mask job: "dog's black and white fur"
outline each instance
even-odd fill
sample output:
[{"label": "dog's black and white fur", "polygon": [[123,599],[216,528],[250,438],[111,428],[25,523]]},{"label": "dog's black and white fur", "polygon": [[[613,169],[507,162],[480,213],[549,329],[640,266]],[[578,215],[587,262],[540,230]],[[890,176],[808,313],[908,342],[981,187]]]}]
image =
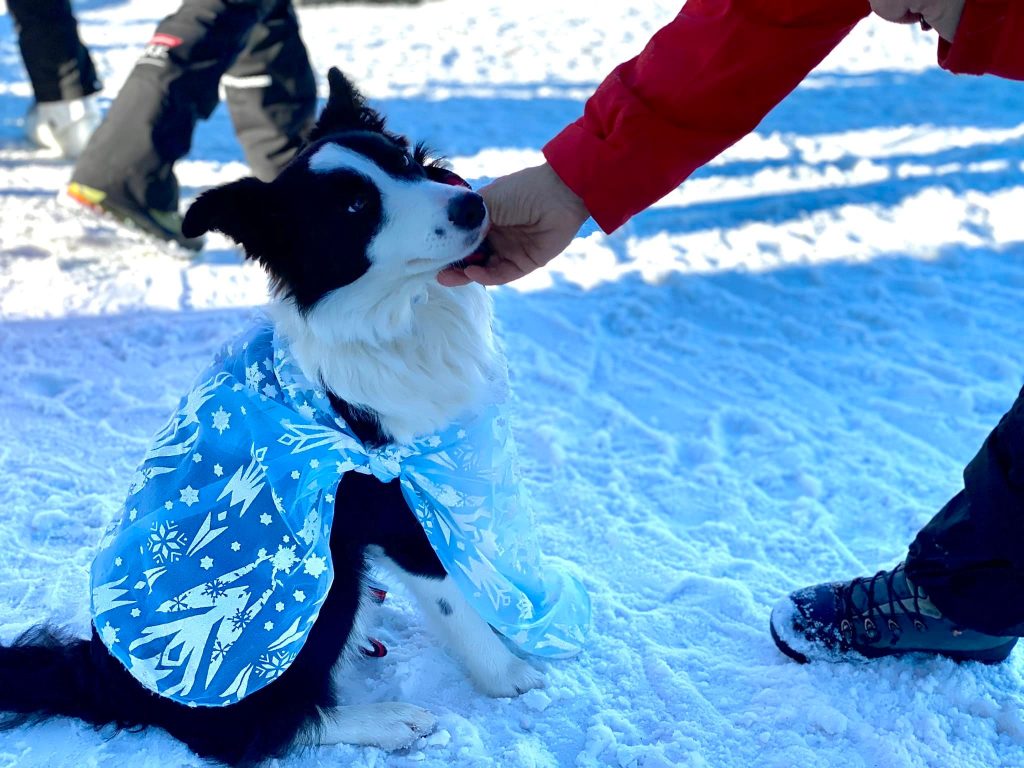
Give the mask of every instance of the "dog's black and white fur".
[{"label": "dog's black and white fur", "polygon": [[[434,279],[439,270],[472,254],[482,243],[489,221],[481,197],[465,189],[436,181],[448,172],[384,128],[384,122],[337,70],[330,71],[331,97],[304,151],[270,184],[250,178],[207,191],[189,209],[183,228],[190,237],[215,229],[235,239],[270,274],[275,298],[271,312],[307,378],[323,383],[334,406],[367,445],[401,442],[440,429],[477,404],[502,377],[503,362],[492,337],[490,300],[480,286],[444,289]],[[337,494],[334,531],[346,531],[330,539],[335,581],[301,652],[280,679],[229,707],[192,709],[147,691],[107,651],[94,630],[91,640],[73,639],[45,625],[26,632],[11,646],[0,647],[0,707],[6,728],[55,716],[73,716],[99,727],[163,728],[201,755],[235,765],[254,764],[302,745],[348,743],[401,749],[435,726],[431,713],[404,702],[341,706],[331,676],[336,664],[356,643],[367,556],[381,557],[402,580],[479,688],[491,696],[513,696],[544,683],[541,673],[510,652],[451,582],[402,496],[397,481],[384,484],[369,475],[347,473]]]}]

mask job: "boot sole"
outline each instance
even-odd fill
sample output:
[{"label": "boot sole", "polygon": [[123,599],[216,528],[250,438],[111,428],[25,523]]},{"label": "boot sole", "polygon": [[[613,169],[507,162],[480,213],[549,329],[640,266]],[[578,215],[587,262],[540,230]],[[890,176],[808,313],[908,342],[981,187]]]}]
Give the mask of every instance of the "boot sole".
[{"label": "boot sole", "polygon": [[166,242],[175,244],[187,250],[197,253],[202,250],[204,243],[200,238],[187,241],[180,239],[161,227],[156,223],[138,215],[132,210],[115,202],[108,197],[101,203],[95,203],[69,190],[67,194],[69,198],[98,214],[109,217],[134,230]]},{"label": "boot sole", "polygon": [[800,664],[806,664],[810,661],[805,655],[800,653],[784,642],[776,630],[773,622],[770,622],[769,626],[772,639],[780,652]]},{"label": "boot sole", "polygon": [[[875,659],[894,656],[902,656],[912,654],[922,654],[948,658],[959,663],[974,662],[990,665],[1001,663],[1007,659],[1017,644],[1017,637],[1005,643],[988,649],[968,651],[912,649],[893,651],[863,651],[859,650],[851,651],[867,659]],[[800,664],[810,663],[810,658],[790,647],[780,636],[775,629],[774,624],[770,623],[770,631],[772,639],[780,652]]]}]

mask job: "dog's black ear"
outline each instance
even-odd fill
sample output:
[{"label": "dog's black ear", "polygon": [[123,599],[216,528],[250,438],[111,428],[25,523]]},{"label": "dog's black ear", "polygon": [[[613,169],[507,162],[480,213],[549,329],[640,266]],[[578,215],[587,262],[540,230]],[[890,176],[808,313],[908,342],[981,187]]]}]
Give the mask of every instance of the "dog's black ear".
[{"label": "dog's black ear", "polygon": [[204,192],[190,206],[182,222],[182,233],[187,237],[197,237],[209,231],[218,231],[230,237],[245,248],[249,256],[256,257],[265,250],[265,242],[273,233],[273,203],[270,185],[252,177],[248,177]]},{"label": "dog's black ear", "polygon": [[352,83],[337,68],[333,67],[328,71],[328,79],[330,90],[328,101],[308,139],[310,143],[331,134],[340,132],[358,130],[384,133],[385,120],[378,112],[368,106],[365,99]]}]

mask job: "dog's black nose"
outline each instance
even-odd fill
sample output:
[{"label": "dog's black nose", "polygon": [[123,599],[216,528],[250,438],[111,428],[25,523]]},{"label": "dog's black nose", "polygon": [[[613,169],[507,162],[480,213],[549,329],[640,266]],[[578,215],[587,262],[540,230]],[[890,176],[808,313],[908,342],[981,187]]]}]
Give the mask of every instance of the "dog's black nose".
[{"label": "dog's black nose", "polygon": [[469,192],[458,196],[450,200],[447,209],[449,221],[458,228],[469,230],[478,227],[484,220],[486,213],[486,209],[480,195]]}]

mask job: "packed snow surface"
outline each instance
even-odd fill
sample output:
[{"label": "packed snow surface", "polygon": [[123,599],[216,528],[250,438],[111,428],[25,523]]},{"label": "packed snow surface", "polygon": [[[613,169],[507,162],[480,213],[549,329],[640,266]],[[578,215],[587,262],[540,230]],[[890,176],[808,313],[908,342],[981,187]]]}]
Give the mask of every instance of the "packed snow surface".
[{"label": "packed snow surface", "polygon": [[[612,237],[588,227],[551,268],[493,293],[515,387],[518,441],[545,551],[577,572],[593,594],[594,622],[589,647],[577,660],[547,665],[548,687],[511,700],[485,699],[430,636],[409,599],[397,592],[381,607],[374,630],[392,652],[349,668],[342,681],[348,702],[403,700],[429,708],[439,716],[438,731],[399,754],[339,745],[283,760],[281,766],[612,766],[654,768],[875,768],[1024,766],[1024,655],[994,669],[919,658],[834,666],[797,666],[775,650],[766,627],[771,604],[794,587],[868,573],[899,561],[915,531],[960,487],[959,473],[1020,389],[1024,367],[1024,86],[992,79],[954,78],[934,67],[934,37],[917,29],[866,22],[750,136]],[[195,260],[65,206],[56,199],[70,165],[26,145],[19,121],[32,100],[8,16],[0,18],[0,312],[0,641],[45,618],[88,631],[87,568],[100,533],[119,507],[135,464],[195,374],[267,297],[263,275],[222,238]],[[304,35],[322,85],[327,68],[336,64],[356,79],[397,128],[442,150],[475,185],[538,160],[544,142],[577,116],[593,87],[679,9],[674,2],[439,0],[418,7],[345,5],[301,10]],[[201,761],[164,733],[97,733],[77,722],[57,721],[0,735],[1,766],[201,766]],[[171,0],[80,0],[82,31],[113,96]],[[246,173],[225,109],[201,127],[180,175],[187,196]]]}]

